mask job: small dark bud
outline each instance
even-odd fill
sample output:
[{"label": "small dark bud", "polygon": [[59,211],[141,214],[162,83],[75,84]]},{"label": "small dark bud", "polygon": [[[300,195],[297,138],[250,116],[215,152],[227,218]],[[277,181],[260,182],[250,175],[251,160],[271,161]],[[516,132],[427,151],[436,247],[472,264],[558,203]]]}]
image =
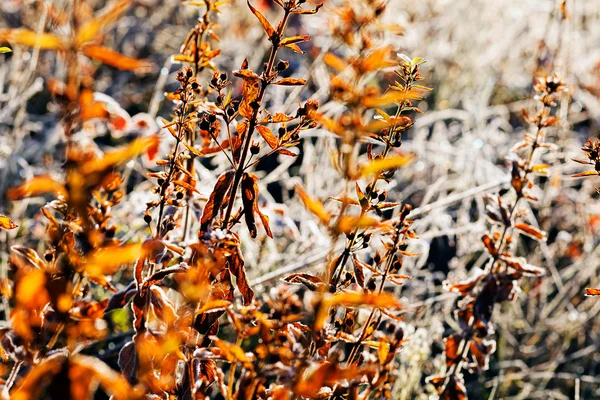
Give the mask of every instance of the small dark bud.
[{"label": "small dark bud", "polygon": [[209,130],[210,126],[209,120],[203,119],[200,123],[199,125],[201,130]]},{"label": "small dark bud", "polygon": [[253,144],[250,148],[251,153],[254,155],[258,154],[260,151],[260,146],[257,144]]},{"label": "small dark bud", "polygon": [[280,60],[277,65],[277,70],[279,71],[283,71],[288,68],[288,63],[281,60]]},{"label": "small dark bud", "polygon": [[147,215],[144,215],[144,220],[148,225],[151,222],[152,218],[149,214],[145,214]]},{"label": "small dark bud", "polygon": [[176,194],[176,198],[178,199],[182,199],[184,196],[183,192],[178,191]]},{"label": "small dark bud", "polygon": [[368,281],[367,288],[370,291],[374,291],[376,288],[376,283],[374,279],[371,279]]},{"label": "small dark bud", "polygon": [[53,254],[49,252],[48,252],[44,254],[44,259],[48,262],[52,261],[53,257]]},{"label": "small dark bud", "polygon": [[215,114],[210,114],[208,118],[211,123],[216,121],[217,118]]},{"label": "small dark bud", "polygon": [[381,201],[383,201],[387,198],[386,197],[385,193],[380,193],[378,196],[378,200]]}]

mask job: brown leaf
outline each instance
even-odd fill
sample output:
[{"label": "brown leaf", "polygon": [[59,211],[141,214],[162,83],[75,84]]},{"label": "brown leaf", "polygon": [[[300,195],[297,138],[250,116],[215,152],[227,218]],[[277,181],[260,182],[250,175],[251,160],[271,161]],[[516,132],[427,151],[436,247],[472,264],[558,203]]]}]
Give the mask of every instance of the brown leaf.
[{"label": "brown leaf", "polygon": [[282,78],[278,80],[273,82],[273,84],[284,86],[301,86],[306,84],[306,80],[305,79],[287,78]]},{"label": "brown leaf", "polygon": [[258,99],[259,91],[259,79],[243,79],[242,101],[241,101],[238,109],[240,114],[244,117],[250,119],[254,112],[254,110],[251,105],[254,102]]},{"label": "brown leaf", "polygon": [[218,179],[206,205],[205,205],[201,219],[200,232],[207,232],[212,221],[217,215],[221,207],[224,198],[229,190],[235,174],[235,170],[229,170],[222,174]]},{"label": "brown leaf", "polygon": [[273,38],[275,33],[275,29],[273,27],[265,17],[256,9],[250,4],[249,0],[247,0],[247,3],[251,11],[257,18],[261,24],[264,30],[269,38]]},{"label": "brown leaf", "polygon": [[364,288],[364,281],[363,262],[359,260],[357,256],[353,253],[352,255],[352,259],[354,268],[354,274],[356,281],[358,285]]},{"label": "brown leaf", "polygon": [[283,279],[285,282],[293,284],[302,284],[312,291],[317,291],[322,287],[326,285],[321,278],[316,276],[305,273],[296,273],[290,275]]},{"label": "brown leaf", "polygon": [[217,300],[212,300],[203,305],[201,308],[196,311],[196,315],[201,314],[208,312],[221,311],[229,307],[232,303],[229,301],[221,299],[215,299]]},{"label": "brown leaf", "polygon": [[104,171],[130,159],[134,158],[146,152],[148,152],[159,143],[159,137],[155,135],[151,136],[137,138],[128,145],[114,151],[105,153],[102,158],[96,158],[86,162],[80,167],[79,172],[84,175],[88,175],[97,172]]},{"label": "brown leaf", "polygon": [[257,233],[256,230],[255,219],[254,214],[258,214],[269,237],[273,237],[268,222],[268,217],[261,212],[258,206],[258,186],[257,184],[258,178],[255,174],[244,173],[242,179],[241,185],[242,195],[242,200],[244,207],[244,214],[247,226],[249,227],[251,237],[255,238]]},{"label": "brown leaf", "polygon": [[251,304],[254,298],[254,292],[251,287],[247,279],[244,263],[240,250],[238,245],[233,250],[231,254],[228,258],[228,268],[232,275],[236,277],[236,284],[239,290],[242,295],[244,305],[248,305]]},{"label": "brown leaf", "polygon": [[444,339],[445,346],[445,350],[446,364],[449,367],[455,363],[458,359],[460,357],[459,350],[460,345],[461,341],[461,334],[454,334]]}]

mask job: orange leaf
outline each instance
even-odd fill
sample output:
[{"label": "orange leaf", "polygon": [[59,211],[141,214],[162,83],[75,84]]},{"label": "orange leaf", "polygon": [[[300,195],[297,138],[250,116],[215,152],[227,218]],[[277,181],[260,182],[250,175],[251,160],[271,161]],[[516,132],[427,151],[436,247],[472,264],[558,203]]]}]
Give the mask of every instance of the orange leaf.
[{"label": "orange leaf", "polygon": [[586,288],[586,296],[600,296],[600,289],[596,288]]},{"label": "orange leaf", "polygon": [[296,192],[300,197],[302,201],[309,211],[316,215],[320,219],[323,224],[327,225],[330,220],[330,215],[326,210],[322,202],[309,196],[304,189],[299,183],[294,186]]},{"label": "orange leaf", "polygon": [[208,302],[202,306],[199,310],[196,311],[196,315],[199,315],[207,312],[218,311],[222,310],[230,306],[231,306],[231,302],[226,300],[218,299],[217,300],[213,300]]},{"label": "orange leaf", "polygon": [[385,158],[380,158],[373,161],[368,164],[364,165],[360,168],[359,175],[362,177],[374,174],[377,174],[390,169],[393,169],[407,165],[410,162],[414,159],[414,154],[401,154],[401,155]]},{"label": "orange leaf", "polygon": [[346,292],[328,296],[325,296],[315,318],[315,323],[314,328],[316,332],[322,329],[326,318],[327,318],[330,306],[342,305],[348,307],[371,306],[379,308],[401,308],[401,304],[399,301],[393,294],[385,292],[379,293],[373,293]]},{"label": "orange leaf", "polygon": [[264,126],[259,125],[256,128],[259,133],[271,148],[273,149],[277,147],[279,143],[279,140],[278,140],[270,129]]},{"label": "orange leaf", "polygon": [[311,36],[307,35],[303,35],[305,36],[296,36],[290,37],[283,39],[280,43],[280,45],[285,46],[289,45],[287,44],[292,44],[300,42],[307,41],[311,39]]},{"label": "orange leaf", "polygon": [[572,175],[572,177],[576,178],[577,177],[584,177],[589,176],[600,175],[600,172],[593,170],[588,170],[590,171],[586,171]]},{"label": "orange leaf", "polygon": [[286,78],[282,78],[272,83],[275,84],[285,86],[301,86],[307,83],[305,79]]},{"label": "orange leaf", "polygon": [[332,53],[328,53],[324,56],[323,60],[327,65],[339,71],[342,71],[346,69],[348,65],[344,60],[337,56]]},{"label": "orange leaf", "polygon": [[59,36],[48,33],[39,33],[23,28],[17,29],[8,29],[0,30],[0,42],[9,42],[15,44],[23,45],[31,47],[39,48],[43,50],[62,50],[66,47],[63,41]]},{"label": "orange leaf", "polygon": [[63,185],[52,178],[48,175],[42,175],[33,178],[30,180],[26,181],[19,186],[14,188],[8,189],[7,193],[7,197],[12,200],[16,200],[31,197],[37,196],[49,193],[53,193],[60,198],[65,198],[67,195],[67,191]]},{"label": "orange leaf", "polygon": [[0,228],[2,228],[8,230],[14,229],[18,227],[10,218],[3,214],[0,214]]},{"label": "orange leaf", "polygon": [[362,105],[368,108],[373,108],[375,107],[380,108],[385,107],[391,104],[401,102],[407,100],[413,100],[421,98],[420,94],[416,90],[412,90],[407,92],[401,91],[390,91],[382,95],[374,96],[367,96],[362,99]]},{"label": "orange leaf", "polygon": [[519,223],[515,225],[515,228],[519,230],[528,236],[529,236],[537,240],[546,240],[546,233],[530,225],[523,223]]},{"label": "orange leaf", "polygon": [[80,172],[85,175],[105,170],[111,168],[120,163],[136,157],[154,147],[159,140],[159,136],[151,136],[147,137],[139,137],[132,142],[127,146],[117,150],[105,153],[102,158],[90,160],[81,166]]},{"label": "orange leaf", "polygon": [[92,252],[83,263],[83,268],[90,277],[100,277],[113,274],[119,270],[121,266],[132,263],[142,256],[144,252],[141,243],[133,244],[118,246],[110,246],[98,249]]},{"label": "orange leaf", "polygon": [[84,46],[82,52],[88,57],[109,66],[122,70],[133,70],[141,72],[149,72],[153,67],[153,63],[146,61],[128,57],[105,47],[94,45]]},{"label": "orange leaf", "polygon": [[77,31],[75,39],[76,43],[80,46],[88,42],[95,40],[103,28],[110,24],[115,22],[124,14],[131,4],[131,0],[119,0],[106,12],[102,16],[83,22]]}]

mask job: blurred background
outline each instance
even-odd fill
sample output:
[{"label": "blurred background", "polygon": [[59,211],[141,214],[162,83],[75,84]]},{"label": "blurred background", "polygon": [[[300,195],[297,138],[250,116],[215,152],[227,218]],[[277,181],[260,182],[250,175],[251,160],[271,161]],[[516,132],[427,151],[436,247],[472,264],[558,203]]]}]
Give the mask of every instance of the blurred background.
[{"label": "blurred background", "polygon": [[[526,210],[548,234],[547,242],[521,241],[516,254],[528,254],[529,262],[547,269],[546,277],[528,279],[514,303],[505,304],[494,313],[498,349],[483,377],[467,375],[467,388],[472,398],[544,399],[600,398],[600,300],[584,297],[585,286],[600,287],[600,199],[595,187],[600,187],[600,179],[575,179],[570,176],[582,170],[571,158],[582,158],[581,145],[589,138],[597,137],[600,107],[600,2],[592,1],[389,0],[384,19],[390,26],[380,38],[400,53],[428,60],[420,70],[432,92],[418,105],[424,112],[405,136],[402,150],[417,153],[416,162],[398,171],[389,189],[389,200],[411,203],[418,237],[407,250],[420,255],[404,261],[405,274],[413,276],[399,292],[410,311],[405,320],[408,341],[401,353],[402,366],[394,396],[399,399],[426,399],[436,395],[424,378],[439,371],[444,362],[442,338],[455,329],[452,313],[458,295],[444,291],[442,281],[463,279],[487,260],[480,237],[488,228],[484,211],[483,193],[504,193],[510,185],[509,151],[529,129],[520,110],[535,110],[534,78],[558,73],[569,85],[569,94],[559,106],[560,123],[546,138],[560,148],[544,158],[551,165],[549,177],[541,178],[538,203]],[[104,44],[127,55],[152,61],[156,68],[143,75],[93,64],[96,96],[112,105],[114,114],[122,116],[126,123],[93,123],[83,128],[79,139],[104,150],[159,130],[159,117],[168,119],[173,106],[163,93],[176,89],[174,57],[198,17],[198,7],[176,0],[136,0],[125,16],[104,34]],[[24,179],[49,170],[60,171],[64,138],[47,83],[49,78],[64,75],[57,54],[13,45],[12,53],[0,55],[0,212],[9,212],[15,221],[33,217],[20,230],[0,233],[0,265],[6,275],[8,242],[43,247],[44,223],[38,212],[45,199],[31,199],[9,205],[2,193]],[[301,182],[320,199],[338,195],[343,187],[329,157],[334,140],[329,132],[315,128],[302,137],[300,158],[273,156],[258,165],[263,206],[271,218],[274,240],[242,241],[249,272],[255,286],[267,290],[288,272],[322,268],[322,259],[336,245],[293,195],[293,183]],[[313,35],[313,40],[299,45],[307,54],[286,53],[291,65],[288,74],[308,78],[307,87],[292,89],[280,86],[271,88],[266,99],[274,110],[291,111],[308,98],[319,99],[322,111],[331,116],[341,111],[339,104],[329,101],[328,93],[331,71],[321,61],[326,52],[345,52],[329,35],[338,2],[329,0],[315,17],[291,20],[290,33]],[[244,1],[229,1],[219,18],[217,67],[226,73],[239,68],[245,58],[254,69],[268,56],[269,44]],[[72,1],[49,0],[43,1],[3,0],[0,4],[0,29],[26,27],[32,30],[69,35],[62,20]],[[144,204],[152,199],[146,174],[152,163],[144,161],[126,164],[130,200],[114,211],[123,226],[118,235],[131,240],[145,236]],[[219,156],[198,164],[200,193],[208,195],[226,165]],[[270,0],[252,3],[274,22],[278,11]],[[87,0],[90,12],[104,8],[105,1]],[[169,152],[169,134],[162,133],[161,154]],[[115,363],[116,352],[103,349],[105,361]],[[234,80],[234,92],[241,92],[241,80]]]}]

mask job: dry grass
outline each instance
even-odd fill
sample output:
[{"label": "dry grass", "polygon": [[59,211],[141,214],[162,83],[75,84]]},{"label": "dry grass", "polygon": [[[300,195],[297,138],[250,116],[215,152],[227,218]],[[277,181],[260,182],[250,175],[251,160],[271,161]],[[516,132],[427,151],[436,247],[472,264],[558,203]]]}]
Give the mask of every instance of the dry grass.
[{"label": "dry grass", "polygon": [[[292,16],[280,32],[277,24],[285,14],[275,0],[252,3],[271,23],[277,37],[312,36],[299,43],[304,55],[279,46],[243,0],[220,6],[220,14],[186,2],[146,0],[115,2],[85,1],[8,1],[0,3],[0,46],[10,46],[12,53],[0,54],[0,211],[19,227],[0,229],[0,271],[3,398],[53,398],[70,390],[73,398],[88,398],[94,390],[121,398],[308,398],[364,398],[425,399],[439,395],[427,377],[440,375],[442,398],[462,398],[451,377],[464,377],[468,398],[594,398],[600,395],[597,354],[600,302],[585,295],[587,287],[598,287],[600,209],[598,176],[571,177],[598,165],[583,166],[572,159],[596,162],[590,141],[586,153],[580,149],[587,139],[597,137],[600,114],[600,6],[590,1],[387,1],[383,13],[375,12],[381,1],[326,1],[316,14]],[[544,276],[523,276],[511,302],[496,297],[486,339],[497,341],[488,363],[470,372],[461,356],[446,364],[444,339],[460,332],[459,344],[483,336],[476,317],[461,326],[453,313],[470,296],[477,300],[487,283],[510,269],[499,254],[488,254],[481,238],[487,232],[496,246],[544,270]],[[545,110],[561,119],[543,128],[545,142],[557,145],[553,151],[520,152],[522,173],[541,163],[548,164],[548,176],[523,175],[533,183],[531,202],[516,192],[511,173],[515,144],[538,131],[522,115],[523,108],[533,118],[543,107],[535,97],[534,81],[557,73],[567,86]],[[25,28],[66,38],[116,3],[124,5],[109,22],[100,19],[97,35],[76,47],[58,47],[49,41],[30,43],[13,29]],[[270,147],[263,126],[279,139],[281,123],[260,124],[263,110],[288,114],[287,137]],[[508,227],[491,223],[485,207],[500,194],[513,222]],[[398,205],[379,215],[356,196],[355,181],[369,199],[375,191]],[[400,77],[433,90],[403,88],[395,99],[379,98]],[[463,294],[447,290],[449,285],[473,277],[480,269],[489,275]],[[536,241],[519,234],[513,224],[523,222],[546,233],[547,240]],[[368,145],[394,165],[395,174],[367,159]],[[274,84],[280,58],[290,63],[279,75],[304,80]],[[239,149],[232,153],[223,141],[244,131]],[[131,57],[127,59],[92,52],[98,44]],[[206,44],[195,59],[190,31]],[[365,124],[377,121],[372,135],[360,134]],[[299,156],[268,154],[282,146]],[[396,118],[377,120],[377,108]],[[239,103],[227,105],[228,89]],[[407,78],[416,64],[418,79]],[[228,76],[213,75],[210,64]],[[301,7],[314,10],[316,3],[309,1]]]}]

